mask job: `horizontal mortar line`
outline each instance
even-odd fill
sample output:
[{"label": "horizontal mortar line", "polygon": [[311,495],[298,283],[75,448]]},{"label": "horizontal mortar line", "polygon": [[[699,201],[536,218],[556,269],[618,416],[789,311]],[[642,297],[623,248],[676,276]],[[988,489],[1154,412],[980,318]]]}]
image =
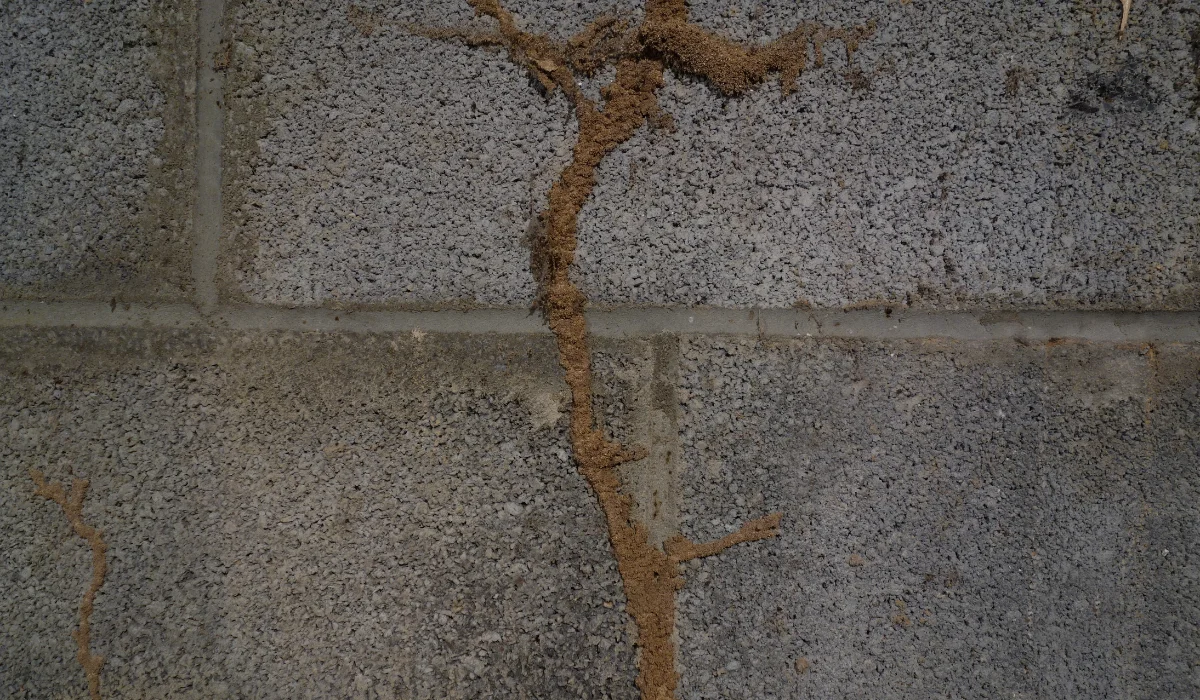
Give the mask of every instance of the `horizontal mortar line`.
[{"label": "horizontal mortar line", "polygon": [[[632,308],[588,311],[589,330],[597,337],[638,337],[661,333],[777,337],[853,338],[871,340],[938,338],[965,340],[1016,339],[1042,341],[1058,338],[1117,343],[1176,342],[1200,342],[1200,312],[1065,311],[973,312],[931,311],[896,311],[890,315],[880,310],[719,309],[717,308]],[[451,334],[544,334],[550,332],[540,317],[520,309],[497,309],[418,311],[348,311],[314,308],[283,308],[260,306],[225,306],[208,315],[188,304],[117,304],[75,301],[54,302],[0,301],[0,327],[165,328],[387,333],[420,331]]]}]

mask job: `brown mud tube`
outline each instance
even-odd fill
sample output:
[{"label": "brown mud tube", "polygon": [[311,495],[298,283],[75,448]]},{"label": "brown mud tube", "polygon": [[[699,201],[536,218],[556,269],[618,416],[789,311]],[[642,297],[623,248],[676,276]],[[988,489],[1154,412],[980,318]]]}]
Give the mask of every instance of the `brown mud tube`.
[{"label": "brown mud tube", "polygon": [[[506,49],[511,62],[525,70],[547,94],[560,89],[570,102],[580,125],[572,159],[551,187],[547,203],[530,235],[530,266],[539,291],[534,305],[543,313],[555,337],[571,396],[570,436],[573,458],[602,508],[627,600],[627,611],[637,625],[640,653],[637,683],[643,700],[673,700],[679,676],[675,669],[675,595],[683,584],[680,563],[716,554],[736,544],[777,536],[781,515],[776,513],[748,523],[725,538],[697,545],[676,534],[660,548],[651,543],[648,527],[635,516],[633,499],[623,492],[617,465],[643,458],[646,450],[609,441],[594,408],[588,332],[584,316],[585,296],[569,277],[577,247],[576,235],[579,213],[596,185],[596,169],[605,156],[630,139],[640,127],[671,128],[673,120],[660,110],[656,95],[667,69],[702,78],[723,95],[736,96],[763,83],[770,73],[779,73],[782,94],[790,93],[807,64],[810,44],[815,65],[822,65],[824,43],[840,39],[850,61],[859,44],[874,33],[874,23],[848,28],[832,28],[808,22],[764,45],[744,46],[689,22],[686,0],[647,0],[643,22],[635,27],[614,17],[601,17],[566,42],[522,30],[499,0],[467,0],[477,14],[496,20],[494,31],[398,25],[404,30],[433,39],[459,41],[470,46],[497,46]],[[616,67],[615,78],[601,89],[601,105],[584,95],[577,81],[612,63]],[[352,6],[348,19],[366,35],[391,22]]]}]

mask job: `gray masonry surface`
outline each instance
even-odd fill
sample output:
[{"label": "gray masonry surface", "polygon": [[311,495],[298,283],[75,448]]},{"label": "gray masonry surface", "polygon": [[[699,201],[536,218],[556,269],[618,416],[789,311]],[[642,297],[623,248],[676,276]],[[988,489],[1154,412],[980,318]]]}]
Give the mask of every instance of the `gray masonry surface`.
[{"label": "gray masonry surface", "polygon": [[[414,305],[526,305],[534,293],[522,236],[559,169],[569,160],[574,134],[566,102],[560,96],[547,102],[530,86],[528,78],[501,53],[468,49],[451,42],[437,42],[385,25],[365,35],[350,20],[346,3],[247,2],[230,11],[236,67],[229,85],[227,221],[237,246],[230,296],[282,304],[395,303]],[[434,25],[449,17],[460,23],[472,14],[463,2],[425,3],[419,11],[390,5],[398,20]]]},{"label": "gray masonry surface", "polygon": [[0,296],[108,299],[187,300],[190,291],[191,203],[193,185],[195,32],[196,7],[192,1],[141,0],[132,2],[58,0],[53,2],[10,2],[0,9],[0,162]]},{"label": "gray masonry surface", "polygon": [[[534,293],[524,239],[574,144],[576,124],[562,96],[545,97],[502,51],[416,37],[409,26],[490,29],[463,0],[410,3],[253,0],[51,1],[0,6],[0,508],[0,698],[87,698],[73,638],[91,558],[56,504],[35,495],[29,469],[91,481],[82,516],[105,533],[109,569],[92,614],[91,650],[104,656],[102,698],[637,698],[635,635],[599,508],[568,455],[568,397],[552,336],[528,307]],[[738,41],[762,41],[810,19],[834,26],[876,22],[850,67],[839,45],[784,99],[775,80],[736,100],[672,73],[658,96],[675,128],[643,131],[604,160],[580,219],[576,280],[589,296],[596,406],[612,436],[647,448],[647,459],[622,466],[623,481],[655,543],[680,532],[698,541],[723,536],[751,518],[782,512],[781,536],[687,564],[678,602],[679,698],[1197,698],[1200,683],[1200,3],[1135,3],[1127,38],[1118,41],[1119,2],[694,2],[691,19]],[[505,0],[522,26],[566,39],[608,10],[639,21],[641,1]],[[611,69],[581,86],[595,98]]]},{"label": "gray masonry surface", "polygon": [[[1119,13],[1074,3],[789,2],[692,4],[692,18],[739,41],[771,38],[807,19],[838,27],[874,20],[878,29],[848,68],[841,47],[827,46],[827,65],[803,76],[798,93],[783,99],[773,81],[737,100],[721,97],[699,80],[670,74],[659,98],[676,125],[672,131],[642,130],[601,164],[596,193],[581,213],[578,278],[594,303],[839,307],[882,302],[920,306],[1192,308],[1200,281],[1200,100],[1194,32],[1200,13],[1190,2],[1139,8],[1126,41],[1114,38]],[[231,171],[227,179],[227,222],[238,243],[227,260],[229,296],[276,304],[527,305],[531,297],[521,239],[570,151],[575,125],[561,97],[545,100],[502,52],[415,37],[404,24],[487,27],[463,2],[422,3],[419,9],[382,4],[355,13],[342,3],[282,3],[247,1],[231,13],[235,65],[229,87]],[[529,28],[569,36],[601,13],[593,4],[510,2]]]},{"label": "gray masonry surface", "polygon": [[[82,687],[68,635],[89,557],[54,505],[33,495],[28,468],[92,479],[85,516],[106,533],[111,569],[94,616],[94,649],[110,659],[103,678],[113,697],[158,693],[180,697],[633,697],[631,650],[617,577],[595,502],[566,458],[565,395],[548,338],[276,333],[13,330],[4,335],[3,562],[5,639],[0,664],[5,694],[33,698]],[[1200,573],[1196,517],[1200,346],[1133,347],[932,341],[876,342],[664,336],[600,347],[601,398],[616,433],[659,448],[657,458],[629,468],[639,496],[656,480],[674,517],[695,540],[716,537],[767,511],[785,514],[782,536],[689,566],[681,603],[683,697],[1064,697],[1191,697],[1200,689]]]},{"label": "gray masonry surface", "polygon": [[741,548],[699,563],[682,598],[683,696],[688,698],[883,697],[1189,698],[1200,692],[1200,522],[1194,516],[1200,485],[1195,463],[1200,450],[1200,346],[1173,346],[1159,350],[1085,345],[957,344],[940,341],[881,343],[687,339],[682,358],[685,533],[708,540],[767,510],[784,513],[783,534],[766,546]]},{"label": "gray masonry surface", "polygon": [[7,594],[0,598],[0,696],[37,698],[77,694],[84,685],[67,631],[75,626],[80,588],[91,567],[87,547],[70,533],[59,507],[33,494],[28,470],[36,468],[57,479],[83,475],[92,480],[84,518],[105,532],[110,568],[93,617],[93,649],[108,658],[103,682],[112,697],[632,697],[633,656],[616,568],[595,501],[567,459],[562,380],[549,339],[489,338],[272,334],[185,334],[126,331],[46,332],[5,334],[0,358],[4,435],[0,452],[0,579]]}]

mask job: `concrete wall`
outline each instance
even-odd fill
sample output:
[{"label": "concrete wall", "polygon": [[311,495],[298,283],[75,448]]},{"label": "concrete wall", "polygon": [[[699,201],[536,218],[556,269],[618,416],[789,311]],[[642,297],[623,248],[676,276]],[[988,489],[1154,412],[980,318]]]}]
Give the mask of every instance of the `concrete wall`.
[{"label": "concrete wall", "polygon": [[[23,698],[87,696],[72,634],[92,565],[58,505],[36,495],[28,470],[91,481],[82,517],[105,533],[108,572],[92,613],[91,650],[104,656],[102,697],[634,698],[637,650],[601,512],[568,455],[568,397],[552,336],[527,310],[535,292],[523,241],[574,144],[577,126],[562,95],[545,97],[503,51],[417,36],[408,25],[490,28],[463,2],[61,1],[3,4],[0,13],[0,283],[0,696]],[[834,47],[787,98],[773,81],[740,98],[721,97],[699,79],[669,73],[659,97],[675,128],[643,130],[605,159],[580,220],[576,281],[590,297],[599,408],[614,436],[652,448],[622,474],[651,528],[707,541],[771,511],[784,514],[781,536],[686,564],[677,622],[681,698],[1078,697],[1192,698],[1200,691],[1200,4],[1136,3],[1127,37],[1116,39],[1120,3],[696,2],[690,18],[739,42],[768,40],[809,19],[832,25],[877,22],[852,64]],[[607,9],[640,19],[641,4],[506,0],[523,27],[567,38]],[[611,70],[581,86],[596,96]]]}]

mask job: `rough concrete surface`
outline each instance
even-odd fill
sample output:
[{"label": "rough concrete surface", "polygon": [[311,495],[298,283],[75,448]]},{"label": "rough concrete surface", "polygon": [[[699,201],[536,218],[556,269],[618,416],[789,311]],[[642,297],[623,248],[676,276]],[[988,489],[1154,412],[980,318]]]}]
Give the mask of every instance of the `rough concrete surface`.
[{"label": "rough concrete surface", "polygon": [[84,686],[70,636],[88,569],[88,556],[55,505],[34,496],[28,468],[42,469],[51,478],[85,477],[92,482],[83,517],[103,530],[109,549],[109,572],[93,613],[92,649],[107,658],[102,675],[104,697],[337,697],[404,698],[549,697],[632,698],[634,666],[617,575],[594,499],[566,459],[560,375],[548,340],[294,334],[201,334],[123,331],[11,331],[2,338],[4,440],[0,440],[0,588],[0,696],[29,698],[79,696]]},{"label": "rough concrete surface", "polygon": [[[234,69],[229,79],[226,178],[227,226],[233,244],[227,254],[225,295],[281,304],[518,305],[532,300],[533,286],[522,241],[530,218],[541,206],[554,176],[569,156],[575,130],[562,97],[545,101],[530,85],[527,76],[502,54],[415,36],[393,25],[352,24],[346,3],[246,2],[230,10]],[[465,23],[472,15],[465,3],[450,0],[413,7],[379,3],[359,3],[391,20],[436,25]]]},{"label": "rough concrete surface", "polygon": [[[840,44],[826,47],[827,66],[804,74],[798,92],[782,100],[774,83],[735,100],[721,97],[705,84],[672,75],[658,96],[676,128],[642,132],[600,164],[598,189],[581,214],[578,278],[594,303],[836,307],[880,303],[935,307],[1196,308],[1200,219],[1200,86],[1192,31],[1200,26],[1200,9],[1188,3],[1138,8],[1125,41],[1114,38],[1120,9],[1073,3],[695,3],[692,18],[739,41],[764,41],[808,19],[839,26],[876,20],[877,31],[848,68]],[[421,3],[419,7],[365,4],[361,15],[343,5],[283,4],[247,1],[232,12],[232,63],[227,224],[236,244],[227,250],[225,294],[268,303],[419,306],[528,304],[532,295],[521,240],[572,145],[575,123],[560,96],[545,100],[500,51],[414,37],[401,24],[488,27],[462,2]],[[581,29],[604,8],[573,3],[509,2],[527,26],[565,36]]]},{"label": "rough concrete surface", "polygon": [[735,39],[753,41],[775,36],[807,18],[838,26],[876,19],[877,35],[863,44],[850,70],[839,50],[829,49],[827,68],[808,72],[797,93],[783,100],[774,86],[728,101],[693,80],[673,80],[660,92],[665,111],[675,116],[675,133],[648,133],[622,147],[601,166],[600,189],[581,215],[581,278],[593,301],[731,306],[843,306],[880,301],[939,307],[1056,306],[1195,307],[1199,275],[1200,157],[1195,60],[1187,42],[1200,17],[1195,5],[1140,6],[1126,42],[1114,40],[1119,8],[1068,2],[1018,3],[780,2],[759,3],[693,2],[692,18]]},{"label": "rough concrete surface", "polygon": [[0,9],[0,184],[0,296],[7,298],[47,297],[97,299],[184,300],[189,294],[191,192],[193,187],[195,30],[196,10],[194,0],[140,0],[133,2],[55,0],[51,2],[5,2]]},{"label": "rough concrete surface", "polygon": [[684,532],[695,538],[717,537],[748,517],[776,509],[784,514],[781,537],[760,547],[739,548],[697,565],[681,598],[682,698],[1062,698],[1191,698],[1200,692],[1200,530],[1195,514],[1199,485],[1200,350],[1195,346],[1148,348],[1087,345],[819,342],[692,338],[681,350]]},{"label": "rough concrete surface", "polygon": [[[644,0],[111,0],[0,3],[0,698],[1194,698],[1200,696],[1200,4],[1136,2],[1124,40],[1118,2],[664,1],[623,73],[614,112],[585,121],[581,160],[556,199],[554,222],[535,226],[578,125],[563,94],[542,95],[538,77],[589,103],[616,74],[546,44],[534,30],[563,41],[608,11],[639,23]],[[774,79],[735,99],[669,69],[652,110],[662,56],[723,85],[748,85],[836,28],[875,22],[851,64],[833,39],[788,97]],[[550,322],[527,312],[541,271]],[[780,42],[752,56],[720,39]]]},{"label": "rough concrete surface", "polygon": [[[617,576],[595,501],[566,458],[565,395],[549,338],[512,336],[8,329],[0,340],[4,426],[0,449],[0,582],[0,693],[8,697],[80,696],[85,683],[69,635],[89,572],[87,551],[55,505],[34,496],[28,469],[92,480],[83,517],[104,531],[110,567],[93,616],[92,649],[105,657],[104,697],[633,697],[634,654]],[[680,526],[695,541],[722,536],[741,522],[775,510],[784,513],[782,536],[690,564],[680,602],[681,698],[918,697],[1193,697],[1200,686],[1200,584],[1197,519],[1200,389],[1200,351],[1194,346],[1144,347],[1062,343],[806,340],[662,336],[643,340],[604,341],[597,350],[598,398],[616,437],[650,447],[652,459],[625,466],[643,518],[662,536]]]}]

